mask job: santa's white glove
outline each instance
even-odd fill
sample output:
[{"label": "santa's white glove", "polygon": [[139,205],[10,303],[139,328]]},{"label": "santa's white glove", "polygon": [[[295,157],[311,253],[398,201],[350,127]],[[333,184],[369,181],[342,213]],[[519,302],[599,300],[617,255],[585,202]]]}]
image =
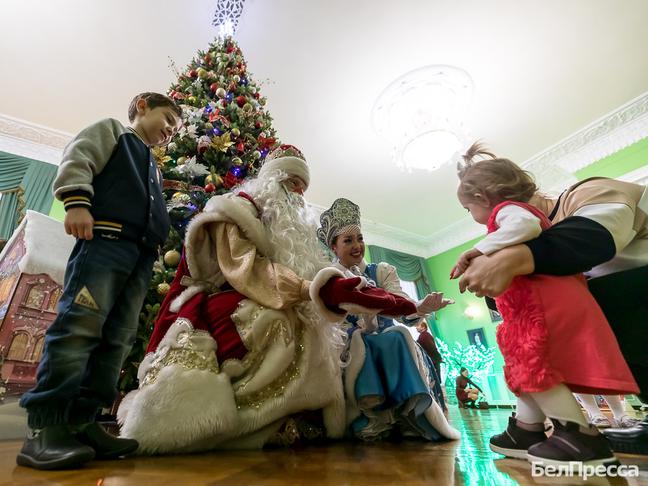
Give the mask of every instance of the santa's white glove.
[{"label": "santa's white glove", "polygon": [[424,316],[441,309],[455,302],[451,299],[443,299],[443,292],[432,292],[423,299],[418,302],[416,306],[417,308],[417,315]]}]

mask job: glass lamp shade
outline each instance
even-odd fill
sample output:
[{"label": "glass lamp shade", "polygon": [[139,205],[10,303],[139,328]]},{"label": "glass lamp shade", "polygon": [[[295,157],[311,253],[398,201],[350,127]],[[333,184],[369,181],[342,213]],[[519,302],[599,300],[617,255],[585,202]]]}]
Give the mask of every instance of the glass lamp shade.
[{"label": "glass lamp shade", "polygon": [[398,165],[409,170],[414,169],[434,170],[453,159],[459,151],[465,148],[467,138],[462,122],[471,100],[473,87],[472,80],[466,72],[456,67],[443,65],[435,65],[420,68],[405,74],[388,85],[378,98],[372,110],[372,121],[374,129],[381,139],[388,140],[392,147],[394,159]]}]

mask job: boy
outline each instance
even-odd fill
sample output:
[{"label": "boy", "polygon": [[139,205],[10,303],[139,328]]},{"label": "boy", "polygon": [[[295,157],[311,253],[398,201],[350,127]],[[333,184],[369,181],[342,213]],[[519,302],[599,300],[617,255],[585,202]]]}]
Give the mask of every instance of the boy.
[{"label": "boy", "polygon": [[180,126],[181,109],[169,97],[155,93],[142,93],[133,99],[129,108],[130,129],[113,119],[105,119],[81,131],[66,147],[54,186],[54,195],[64,203],[66,232],[76,237],[77,241],[68,261],[62,295],[58,305],[58,316],[46,333],[43,357],[38,369],[36,386],[21,398],[20,405],[27,409],[30,432],[17,459],[17,464],[38,469],[56,469],[76,467],[94,458],[112,459],[134,452],[139,445],[135,440],[115,438],[94,421],[98,410],[111,405],[117,396],[116,386],[123,361],[132,347],[138,325],[138,315],[147,290],[158,248],[166,239],[170,224],[161,187],[162,177],[152,157],[150,146],[167,144]]}]

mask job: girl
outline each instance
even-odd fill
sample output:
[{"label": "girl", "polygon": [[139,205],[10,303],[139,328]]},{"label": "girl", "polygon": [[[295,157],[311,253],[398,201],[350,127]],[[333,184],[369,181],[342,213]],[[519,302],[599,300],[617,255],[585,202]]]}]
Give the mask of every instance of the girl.
[{"label": "girl", "polygon": [[[505,361],[504,372],[508,386],[518,398],[517,415],[510,416],[507,431],[490,439],[491,450],[510,457],[525,458],[542,465],[565,465],[575,461],[590,465],[612,464],[616,459],[605,439],[587,422],[571,392],[610,394],[635,393],[638,388],[622,356],[615,338],[602,312],[589,292],[582,275],[559,277],[543,275],[530,275],[515,278],[508,290],[495,299],[504,321],[497,329],[497,340]],[[538,190],[530,175],[508,159],[499,158],[474,143],[463,158],[465,162],[458,170],[460,182],[457,194],[460,202],[471,214],[475,221],[487,226],[488,236],[460,257],[450,277],[455,279],[464,272],[472,258],[532,239],[551,225],[546,215],[529,203]],[[543,423],[548,416],[554,424],[554,434],[546,439]]]}]

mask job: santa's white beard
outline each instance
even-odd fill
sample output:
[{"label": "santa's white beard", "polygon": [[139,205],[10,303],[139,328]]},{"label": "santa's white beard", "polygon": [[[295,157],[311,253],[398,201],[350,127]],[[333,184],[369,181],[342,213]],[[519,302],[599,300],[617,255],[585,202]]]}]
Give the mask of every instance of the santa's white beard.
[{"label": "santa's white beard", "polygon": [[321,268],[331,265],[316,237],[317,214],[306,205],[301,195],[287,191],[282,182],[287,178],[286,174],[278,173],[266,179],[255,179],[243,185],[240,189],[251,196],[261,211],[261,218],[271,243],[273,254],[268,256],[274,261],[282,264],[294,271],[297,275],[310,281]]},{"label": "santa's white beard", "polygon": [[[264,179],[253,179],[242,185],[239,189],[251,196],[261,213],[261,219],[267,231],[273,253],[268,258],[289,268],[302,278],[311,281],[319,270],[331,264],[316,236],[317,214],[307,206],[302,196],[287,191],[282,183],[288,176],[280,171]],[[336,326],[323,326],[321,318],[311,301],[303,301],[293,308],[301,320],[321,336],[322,341],[330,344],[329,354],[322,351],[322,359],[328,359],[331,365],[337,367],[344,366],[340,358],[346,333]]]}]

